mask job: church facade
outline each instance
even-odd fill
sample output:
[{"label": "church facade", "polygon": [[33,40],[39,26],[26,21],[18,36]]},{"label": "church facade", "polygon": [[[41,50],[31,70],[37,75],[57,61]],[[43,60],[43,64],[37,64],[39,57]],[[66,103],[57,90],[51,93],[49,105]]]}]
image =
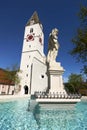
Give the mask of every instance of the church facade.
[{"label": "church facade", "polygon": [[34,12],[34,13],[30,19],[27,23],[25,27],[24,37],[23,41],[23,45],[21,59],[20,67],[21,73],[19,74],[21,81],[20,80],[21,89],[20,94],[34,94],[35,91],[46,91],[48,85],[47,80],[47,73],[46,58],[44,54],[44,37],[42,24],[40,23],[37,12]]}]

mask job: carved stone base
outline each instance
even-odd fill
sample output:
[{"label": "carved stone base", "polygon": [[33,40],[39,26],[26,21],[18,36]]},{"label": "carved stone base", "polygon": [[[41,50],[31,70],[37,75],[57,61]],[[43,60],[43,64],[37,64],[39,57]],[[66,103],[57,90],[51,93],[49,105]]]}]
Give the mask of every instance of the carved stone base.
[{"label": "carved stone base", "polygon": [[64,72],[63,66],[62,68],[60,65],[60,63],[55,62],[55,64],[53,64],[53,61],[51,65],[50,63],[49,70],[49,82],[50,90],[48,91],[53,92],[60,92],[58,93],[62,92],[60,93],[66,93],[65,89],[64,88],[63,82],[62,75]]}]

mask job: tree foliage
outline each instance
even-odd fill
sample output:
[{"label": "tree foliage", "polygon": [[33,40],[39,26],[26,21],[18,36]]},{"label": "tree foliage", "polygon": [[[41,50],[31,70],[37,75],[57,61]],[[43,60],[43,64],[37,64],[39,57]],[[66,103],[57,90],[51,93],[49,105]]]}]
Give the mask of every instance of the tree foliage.
[{"label": "tree foliage", "polygon": [[14,65],[12,65],[9,69],[9,66],[6,70],[6,77],[7,77],[9,81],[9,85],[12,81],[14,84],[19,84],[20,83],[20,79],[18,75],[19,70],[20,72],[18,65],[16,64]]},{"label": "tree foliage", "polygon": [[79,28],[77,30],[77,34],[72,40],[72,42],[74,46],[74,48],[70,51],[71,55],[76,56],[78,60],[78,61],[87,62],[87,7],[83,6],[81,6],[79,16],[81,24]]},{"label": "tree foliage", "polygon": [[64,85],[65,87],[65,91],[66,89],[67,93],[76,93],[76,91],[73,85],[69,83],[65,83]]},{"label": "tree foliage", "polygon": [[81,70],[81,71],[83,74],[84,76],[85,74],[86,81],[87,83],[87,66],[85,64],[84,66]]},{"label": "tree foliage", "polygon": [[75,74],[71,73],[71,75],[69,77],[68,83],[73,87],[76,92],[78,92],[79,88],[81,88],[83,83],[83,78],[81,74]]}]

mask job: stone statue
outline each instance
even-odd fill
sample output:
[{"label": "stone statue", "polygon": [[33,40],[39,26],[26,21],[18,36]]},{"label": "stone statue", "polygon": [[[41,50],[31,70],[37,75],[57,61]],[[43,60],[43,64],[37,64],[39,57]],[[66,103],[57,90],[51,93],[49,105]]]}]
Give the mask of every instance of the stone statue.
[{"label": "stone statue", "polygon": [[56,63],[56,59],[58,52],[59,47],[58,38],[58,29],[54,28],[53,30],[52,28],[52,31],[49,36],[48,47],[48,52],[47,59],[47,63],[52,63],[50,62],[55,63]]}]

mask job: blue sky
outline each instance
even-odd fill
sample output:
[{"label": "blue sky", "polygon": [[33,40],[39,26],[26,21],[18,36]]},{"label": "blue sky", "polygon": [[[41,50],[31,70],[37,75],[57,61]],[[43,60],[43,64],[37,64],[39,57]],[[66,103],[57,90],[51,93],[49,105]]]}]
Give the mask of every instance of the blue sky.
[{"label": "blue sky", "polygon": [[17,63],[19,66],[20,64],[21,55],[23,42],[24,32],[25,26],[28,20],[32,15],[34,11],[37,11],[38,13],[39,18],[43,26],[45,41],[44,51],[47,56],[48,42],[48,38],[49,34],[54,27],[55,29],[55,27],[59,29],[59,34],[58,38],[60,45],[59,53],[57,59],[58,62],[61,62],[61,65],[64,67],[65,71],[64,76],[64,80],[66,81],[68,76],[72,73],[80,73],[80,69],[82,66],[82,64],[80,63],[76,63],[76,59],[71,56],[68,52],[72,49],[73,46],[71,40],[76,34],[76,30],[79,26],[80,22],[78,17],[77,15],[80,9],[80,5],[81,3],[86,4],[86,0],[0,0],[0,68],[6,68],[12,66],[12,65]]}]

